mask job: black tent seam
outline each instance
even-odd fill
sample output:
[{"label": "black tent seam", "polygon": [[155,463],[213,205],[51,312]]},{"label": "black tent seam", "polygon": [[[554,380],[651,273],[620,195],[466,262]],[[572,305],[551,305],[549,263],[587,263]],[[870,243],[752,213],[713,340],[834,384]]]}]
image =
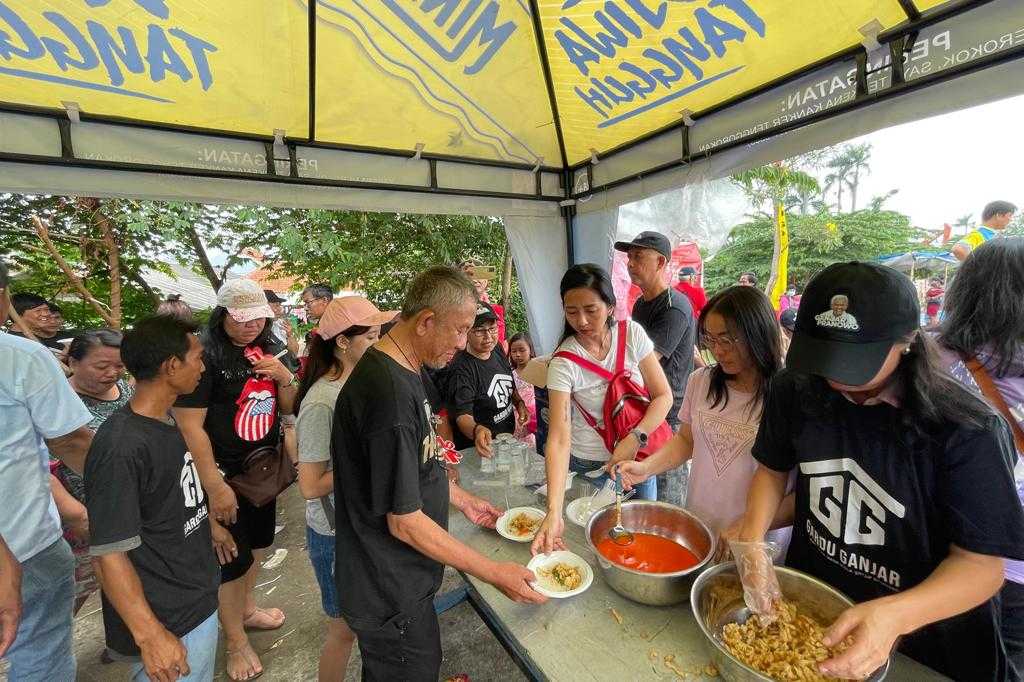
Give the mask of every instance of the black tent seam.
[{"label": "black tent seam", "polygon": [[537,43],[544,78],[555,128],[557,141],[563,169],[569,167],[564,139],[558,107],[543,32],[539,9],[537,0],[529,0],[530,12],[533,25],[535,39]]},{"label": "black tent seam", "polygon": [[315,139],[316,107],[316,51],[317,47],[316,34],[317,27],[316,20],[316,5],[319,0],[308,0],[308,33],[307,47],[309,52],[308,57],[308,112],[309,116],[308,125],[308,140],[312,143]]}]

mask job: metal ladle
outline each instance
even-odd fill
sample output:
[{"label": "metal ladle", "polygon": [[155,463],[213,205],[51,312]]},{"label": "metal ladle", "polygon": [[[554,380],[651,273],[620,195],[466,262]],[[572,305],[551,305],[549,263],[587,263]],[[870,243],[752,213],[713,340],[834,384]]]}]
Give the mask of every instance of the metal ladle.
[{"label": "metal ladle", "polygon": [[609,535],[613,542],[618,545],[623,546],[631,544],[634,540],[633,534],[624,529],[621,522],[621,505],[623,494],[623,488],[621,476],[621,472],[616,469],[615,476],[616,514],[616,524],[609,531]]}]

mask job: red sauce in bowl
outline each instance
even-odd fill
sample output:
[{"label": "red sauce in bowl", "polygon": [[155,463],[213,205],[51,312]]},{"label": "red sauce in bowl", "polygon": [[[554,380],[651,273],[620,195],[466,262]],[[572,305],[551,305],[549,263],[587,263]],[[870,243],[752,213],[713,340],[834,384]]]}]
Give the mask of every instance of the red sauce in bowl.
[{"label": "red sauce in bowl", "polygon": [[635,570],[648,573],[670,573],[689,569],[700,563],[700,559],[691,551],[672,540],[648,533],[633,533],[634,541],[627,545],[618,545],[608,536],[597,543],[597,549],[608,560],[619,565]]}]

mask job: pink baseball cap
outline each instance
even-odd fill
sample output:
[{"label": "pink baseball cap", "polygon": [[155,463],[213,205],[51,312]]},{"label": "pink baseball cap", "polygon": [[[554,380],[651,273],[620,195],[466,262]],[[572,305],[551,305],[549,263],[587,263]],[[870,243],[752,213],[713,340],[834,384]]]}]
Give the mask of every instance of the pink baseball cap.
[{"label": "pink baseball cap", "polygon": [[319,321],[316,332],[321,338],[328,340],[354,326],[375,326],[384,324],[394,319],[400,313],[396,311],[380,311],[373,303],[361,296],[347,296],[339,298],[335,298],[329,303]]}]

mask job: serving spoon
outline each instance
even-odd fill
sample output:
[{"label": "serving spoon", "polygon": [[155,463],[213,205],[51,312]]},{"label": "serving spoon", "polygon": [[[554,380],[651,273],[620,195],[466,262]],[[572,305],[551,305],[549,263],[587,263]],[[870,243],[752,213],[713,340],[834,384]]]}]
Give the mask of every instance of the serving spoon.
[{"label": "serving spoon", "polygon": [[623,494],[623,488],[621,476],[621,472],[616,469],[615,476],[616,514],[616,524],[609,531],[609,535],[613,542],[618,545],[623,546],[631,544],[634,540],[633,534],[624,529],[621,522],[621,505]]}]

